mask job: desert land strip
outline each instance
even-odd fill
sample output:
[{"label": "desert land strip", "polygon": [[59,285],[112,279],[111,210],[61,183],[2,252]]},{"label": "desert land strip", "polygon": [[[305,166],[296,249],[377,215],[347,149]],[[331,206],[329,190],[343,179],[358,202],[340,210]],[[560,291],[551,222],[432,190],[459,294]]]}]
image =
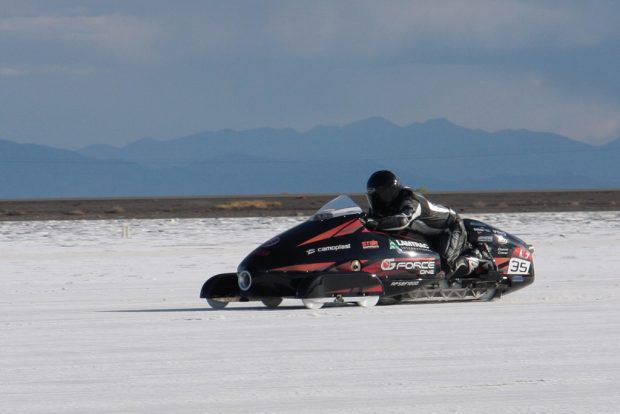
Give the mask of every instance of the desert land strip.
[{"label": "desert land strip", "polygon": [[[134,197],[0,200],[0,221],[89,219],[172,218],[246,217],[261,216],[303,216],[310,215],[339,194],[278,194],[272,195],[201,196],[183,197]],[[610,211],[620,209],[620,188],[606,190],[578,190],[459,192],[430,192],[426,194],[428,198],[435,202],[452,208],[461,213],[528,212]],[[368,206],[364,193],[347,194],[364,208]]]}]

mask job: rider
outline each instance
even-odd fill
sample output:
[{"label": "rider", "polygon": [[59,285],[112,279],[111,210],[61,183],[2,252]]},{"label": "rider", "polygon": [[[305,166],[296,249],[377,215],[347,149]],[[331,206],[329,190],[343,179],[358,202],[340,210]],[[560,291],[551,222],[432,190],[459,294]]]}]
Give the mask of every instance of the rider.
[{"label": "rider", "polygon": [[443,206],[432,203],[425,198],[408,187],[403,186],[398,179],[391,171],[381,170],[372,174],[367,183],[367,196],[370,206],[367,224],[368,228],[386,231],[411,231],[424,235],[431,241],[450,271],[448,277],[451,279],[465,276],[473,272],[480,263],[477,257],[463,255],[467,242],[467,234],[462,220],[456,212]]}]

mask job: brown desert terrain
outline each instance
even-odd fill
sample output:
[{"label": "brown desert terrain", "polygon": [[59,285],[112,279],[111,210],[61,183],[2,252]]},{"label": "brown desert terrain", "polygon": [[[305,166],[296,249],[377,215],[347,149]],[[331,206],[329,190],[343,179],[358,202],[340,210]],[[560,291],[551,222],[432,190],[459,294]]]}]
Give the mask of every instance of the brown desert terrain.
[{"label": "brown desert terrain", "polygon": [[[33,220],[106,219],[137,218],[187,218],[220,217],[285,216],[308,215],[339,194],[282,194],[270,195],[183,197],[152,197],[20,200],[0,200],[0,221]],[[607,211],[620,209],[620,189],[608,190],[536,191],[453,192],[426,192],[427,197],[435,202],[452,208],[461,213],[527,212],[570,211]],[[362,208],[367,208],[365,194],[349,194]]]}]

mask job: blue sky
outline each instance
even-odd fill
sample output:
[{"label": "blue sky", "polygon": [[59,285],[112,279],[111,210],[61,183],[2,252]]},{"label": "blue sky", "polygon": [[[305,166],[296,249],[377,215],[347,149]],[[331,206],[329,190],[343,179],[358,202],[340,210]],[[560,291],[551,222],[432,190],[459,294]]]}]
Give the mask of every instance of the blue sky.
[{"label": "blue sky", "polygon": [[620,136],[620,1],[363,1],[248,1],[54,1],[0,0],[0,139],[76,148],[100,142],[119,146],[143,137],[169,139],[201,131],[227,128],[290,127],[303,131],[317,125],[341,125],[370,116],[382,116],[400,125],[442,117],[464,126],[489,130],[520,128],[559,133],[584,142],[603,143]]}]

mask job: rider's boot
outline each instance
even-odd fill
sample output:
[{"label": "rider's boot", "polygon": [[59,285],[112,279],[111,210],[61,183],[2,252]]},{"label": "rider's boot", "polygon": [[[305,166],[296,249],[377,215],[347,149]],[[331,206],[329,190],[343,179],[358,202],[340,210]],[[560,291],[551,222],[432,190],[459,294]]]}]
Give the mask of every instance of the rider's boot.
[{"label": "rider's boot", "polygon": [[462,255],[455,260],[454,265],[453,271],[448,275],[448,279],[450,280],[462,278],[471,274],[475,270],[477,269],[480,264],[480,260],[478,257],[471,255]]}]

